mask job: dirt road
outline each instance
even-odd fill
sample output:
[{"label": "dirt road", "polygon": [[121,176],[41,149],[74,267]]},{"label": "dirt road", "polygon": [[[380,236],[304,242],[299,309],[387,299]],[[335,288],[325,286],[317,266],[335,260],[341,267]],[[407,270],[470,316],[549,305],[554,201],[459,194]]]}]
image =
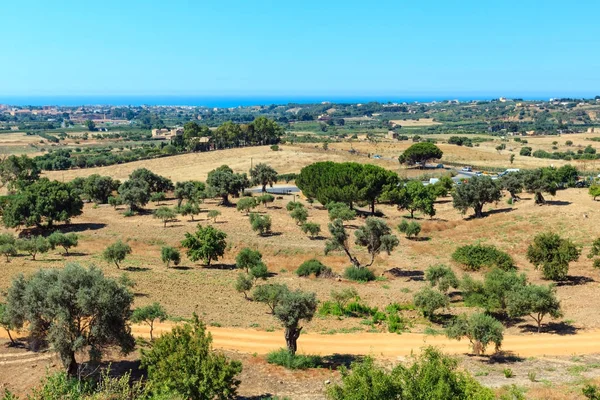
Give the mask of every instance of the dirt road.
[{"label": "dirt road", "polygon": [[[465,340],[459,342],[447,339],[443,336],[432,336],[416,333],[393,334],[383,333],[359,333],[328,335],[308,333],[302,335],[298,342],[300,353],[325,355],[337,354],[370,355],[377,357],[386,357],[407,356],[425,346],[435,346],[450,354],[463,354],[469,352],[469,342]],[[502,349],[522,357],[596,354],[600,352],[600,330],[592,330],[572,335],[535,334],[525,335],[505,335]],[[215,348],[251,354],[265,354],[270,351],[286,346],[282,331],[269,332],[250,329],[209,327]],[[174,324],[170,323],[156,323],[154,330],[154,337],[170,331]],[[145,325],[133,325],[133,335],[149,338],[149,327]],[[6,332],[1,330],[0,337],[6,339]]]},{"label": "dirt road", "polygon": [[[337,354],[369,355],[386,357],[405,356],[425,346],[431,345],[442,348],[445,353],[461,354],[469,352],[469,342],[465,340],[459,342],[447,339],[443,336],[431,336],[415,333],[394,334],[382,333],[360,333],[329,335],[309,333],[302,335],[298,341],[299,352],[324,355]],[[600,353],[600,331],[594,330],[571,335],[534,334],[528,335],[506,335],[503,342],[503,350],[525,357],[548,355],[563,355]],[[282,331],[268,332],[249,329],[208,327],[214,339],[214,348],[251,353],[264,354],[272,350],[286,346]],[[145,326],[134,326],[133,331],[135,336],[149,337],[149,329]],[[165,323],[155,325],[155,335],[170,331],[172,324]]]}]

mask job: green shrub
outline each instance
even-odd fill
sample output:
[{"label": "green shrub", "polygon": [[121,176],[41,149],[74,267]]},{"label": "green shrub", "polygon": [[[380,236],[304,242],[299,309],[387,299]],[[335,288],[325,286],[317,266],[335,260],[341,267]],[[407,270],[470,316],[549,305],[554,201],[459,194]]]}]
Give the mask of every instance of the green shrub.
[{"label": "green shrub", "polygon": [[418,236],[421,231],[421,225],[418,223],[414,221],[409,222],[405,220],[403,220],[397,227],[399,231],[405,234],[407,238],[416,237]]},{"label": "green shrub", "polygon": [[499,250],[494,246],[476,244],[474,245],[466,245],[456,249],[452,256],[453,260],[462,265],[468,270],[477,271],[484,267],[488,268],[497,267],[505,271],[512,270],[516,268],[513,260],[511,256],[504,252]]},{"label": "green shrub", "polygon": [[418,291],[414,296],[414,303],[416,307],[420,310],[423,316],[431,320],[434,319],[436,310],[447,307],[449,303],[447,296],[436,290],[434,290],[428,287],[425,287]]},{"label": "green shrub", "polygon": [[413,363],[406,366],[402,364],[397,365],[390,371],[385,368],[377,366],[373,359],[368,357],[361,361],[352,363],[351,368],[342,370],[341,384],[333,384],[327,390],[327,397],[331,400],[397,399],[417,399],[438,400],[457,399],[490,400],[495,399],[493,391],[481,385],[467,373],[458,369],[458,360],[444,355],[437,349],[429,347],[423,350],[418,357],[413,356]]},{"label": "green shrub", "polygon": [[505,368],[503,371],[505,378],[512,378],[514,375],[513,370],[509,368]]},{"label": "green shrub", "polygon": [[278,365],[290,369],[301,369],[316,368],[322,365],[322,357],[315,355],[304,355],[296,354],[294,355],[286,349],[283,348],[278,350],[268,353],[267,358],[267,363]]},{"label": "green shrub", "polygon": [[310,235],[311,238],[316,236],[320,234],[321,229],[319,224],[307,222],[302,224],[301,229],[303,233]]},{"label": "green shrub", "polygon": [[271,219],[269,215],[260,215],[256,213],[250,213],[250,220],[251,226],[254,231],[259,233],[259,235],[263,236],[271,231],[271,223],[272,225]]},{"label": "green shrub", "polygon": [[318,260],[314,259],[306,261],[300,265],[296,271],[296,275],[303,277],[309,276],[312,274],[318,277],[323,274],[326,275],[331,275],[332,271]]},{"label": "green shrub", "polygon": [[359,268],[351,266],[344,271],[344,277],[350,280],[362,282],[366,282],[375,280],[375,276],[373,271],[368,268]]}]

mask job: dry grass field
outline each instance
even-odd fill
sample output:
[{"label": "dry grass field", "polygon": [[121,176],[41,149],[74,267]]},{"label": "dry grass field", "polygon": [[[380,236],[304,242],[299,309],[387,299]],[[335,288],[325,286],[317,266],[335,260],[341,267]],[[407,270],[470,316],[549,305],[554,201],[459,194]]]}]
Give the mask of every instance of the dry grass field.
[{"label": "dry grass field", "polygon": [[[534,283],[546,283],[525,257],[527,247],[537,232],[552,231],[573,240],[583,248],[582,257],[571,265],[568,281],[558,284],[557,289],[565,317],[551,323],[539,340],[552,333],[571,336],[576,349],[579,332],[600,329],[600,295],[600,273],[585,256],[593,240],[600,236],[600,202],[594,202],[584,188],[560,191],[546,206],[536,206],[529,194],[512,207],[505,199],[485,208],[487,216],[481,219],[470,219],[453,209],[451,198],[438,199],[434,219],[417,217],[423,228],[420,240],[409,240],[400,235],[400,247],[390,255],[379,256],[373,266],[378,280],[368,283],[355,283],[340,279],[298,278],[294,272],[303,261],[316,257],[340,275],[350,263],[343,254],[324,255],[328,218],[327,211],[317,204],[311,206],[302,199],[309,211],[309,221],[320,223],[323,237],[309,239],[294,223],[285,208],[291,196],[278,199],[269,208],[257,207],[255,211],[271,215],[274,234],[262,238],[252,231],[247,216],[231,207],[220,206],[216,200],[206,200],[196,221],[180,216],[165,228],[151,213],[158,205],[149,204],[145,213],[125,218],[123,206],[115,209],[107,205],[86,204],[82,215],[60,229],[80,234],[80,245],[67,257],[55,251],[39,256],[36,262],[25,256],[14,257],[9,264],[1,260],[0,291],[6,289],[15,275],[32,273],[40,268],[61,267],[67,262],[98,265],[108,276],[117,277],[125,273],[135,282],[135,307],[160,302],[174,319],[188,317],[195,311],[212,327],[253,329],[262,332],[280,332],[280,326],[264,305],[247,300],[233,288],[238,271],[234,269],[236,253],[246,246],[261,251],[272,276],[268,281],[315,292],[321,302],[329,299],[331,289],[355,287],[365,304],[382,308],[393,302],[409,304],[415,292],[425,285],[423,274],[428,265],[447,264],[460,276],[464,273],[450,258],[456,247],[477,242],[495,245],[513,256],[519,268]],[[123,180],[136,168],[145,167],[176,182],[191,179],[205,180],[209,171],[225,163],[238,172],[248,172],[251,163],[267,162],[280,173],[298,172],[303,166],[322,160],[369,162],[396,171],[403,176],[415,176],[427,172],[398,166],[397,157],[411,142],[331,143],[327,151],[317,144],[283,145],[277,153],[266,147],[245,148],[182,155],[91,169],[45,172],[50,179],[67,180],[96,173]],[[581,398],[572,388],[573,382],[599,378],[596,358],[585,359],[586,367],[568,357],[523,359],[508,366],[517,372],[517,379],[508,382],[501,371],[507,366],[481,358],[462,357],[462,364],[485,384],[495,387],[513,383],[531,387],[527,398],[542,399],[562,399]],[[323,380],[339,378],[338,374],[327,371],[291,372],[266,364],[263,357],[255,357],[239,352],[230,355],[243,361],[245,369],[241,394],[247,396],[274,393],[302,399],[323,399]],[[226,232],[228,245],[224,258],[207,267],[184,258],[180,266],[168,269],[160,262],[160,250],[163,245],[179,246],[186,232],[193,232],[198,224],[210,224]],[[509,155],[508,149],[500,154],[494,149],[498,142],[486,142],[472,148],[441,144],[445,160],[477,165],[506,166]],[[371,327],[358,318],[316,317],[304,329],[311,334],[375,333],[386,331],[384,326]],[[52,359],[34,359],[14,366],[5,362],[0,352],[0,385],[22,381],[19,387],[26,388],[37,380],[16,377],[26,369],[39,380],[46,366],[57,366]],[[121,270],[101,259],[103,248],[119,239],[129,242],[133,250]],[[530,147],[549,148],[556,139],[562,152],[565,140],[573,140],[573,147],[595,144],[582,135],[528,138]],[[442,328],[410,310],[404,312],[411,332],[416,334]],[[396,227],[408,214],[386,205],[378,205],[389,226]],[[532,322],[524,318],[508,328],[507,335],[516,336],[532,335]],[[514,167],[530,167],[562,163],[517,156]],[[470,312],[456,295],[445,314]],[[206,213],[216,208],[223,214],[215,222],[207,220]],[[363,223],[363,216],[346,223],[351,232]],[[528,382],[528,370],[538,371],[538,383]],[[170,199],[160,205],[175,206],[175,199]],[[365,155],[379,154],[384,158],[376,160]],[[581,373],[565,374],[570,367]],[[365,260],[364,251],[353,249]],[[351,148],[362,155],[349,154]],[[468,343],[460,342],[466,352]]]},{"label": "dry grass field", "polygon": [[403,127],[419,127],[439,125],[442,123],[434,121],[433,122],[433,118],[422,118],[417,120],[413,119],[397,120],[392,120],[390,121],[392,124],[399,125]]}]

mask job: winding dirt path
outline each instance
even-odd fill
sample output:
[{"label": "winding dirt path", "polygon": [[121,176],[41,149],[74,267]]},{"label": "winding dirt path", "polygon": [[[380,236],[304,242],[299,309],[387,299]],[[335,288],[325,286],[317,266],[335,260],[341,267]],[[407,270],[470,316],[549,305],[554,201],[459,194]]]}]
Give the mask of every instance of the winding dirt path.
[{"label": "winding dirt path", "polygon": [[[416,333],[391,334],[387,333],[356,333],[329,335],[308,333],[301,335],[298,344],[300,353],[327,355],[335,354],[368,355],[388,357],[406,356],[419,351],[422,347],[431,345],[441,348],[444,352],[452,354],[463,354],[469,352],[469,342],[465,340],[459,342],[440,336],[432,336]],[[600,330],[591,330],[571,335],[538,334],[520,335],[505,335],[502,350],[524,357],[595,354],[600,353]],[[269,332],[250,329],[213,327],[207,327],[213,338],[213,344],[215,348],[251,354],[265,354],[270,351],[286,346],[282,331]],[[154,324],[154,337],[169,331],[175,324],[166,322]],[[132,325],[132,331],[135,336],[149,338],[149,327],[145,325]],[[0,337],[7,338],[5,331],[0,331]]]},{"label": "winding dirt path", "polygon": [[[311,333],[302,334],[298,342],[299,352],[324,355],[339,354],[366,355],[389,357],[406,356],[419,351],[422,347],[431,345],[442,348],[445,353],[462,354],[469,352],[469,342],[465,340],[461,341],[450,340],[443,336],[432,336],[416,333],[391,334],[387,333],[358,333],[327,335]],[[523,335],[505,335],[502,350],[524,357],[549,355],[550,356],[600,353],[600,330],[591,330],[572,335],[535,334]],[[283,331],[268,332],[250,329],[209,327],[215,348],[253,354],[263,354],[285,346]],[[133,326],[133,332],[135,336],[149,337],[149,330],[147,326]],[[155,324],[154,335],[170,331],[173,325],[169,323]]]}]

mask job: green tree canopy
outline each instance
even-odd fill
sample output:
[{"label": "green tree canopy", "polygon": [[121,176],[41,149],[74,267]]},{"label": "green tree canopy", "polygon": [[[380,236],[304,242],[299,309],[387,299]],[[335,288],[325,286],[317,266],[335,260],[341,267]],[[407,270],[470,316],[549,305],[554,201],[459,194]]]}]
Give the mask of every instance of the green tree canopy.
[{"label": "green tree canopy", "polygon": [[312,320],[318,304],[315,293],[309,293],[299,290],[295,291],[289,291],[283,295],[274,309],[274,315],[282,324],[285,329],[285,338],[287,347],[289,352],[294,355],[297,349],[297,341],[303,328],[298,325],[303,320],[308,321]]},{"label": "green tree canopy", "polygon": [[266,192],[266,187],[268,184],[271,188],[277,181],[277,177],[278,175],[276,170],[270,166],[264,163],[260,163],[250,170],[250,175],[252,179],[252,185],[260,185],[262,188],[262,193]]},{"label": "green tree canopy", "polygon": [[131,321],[134,323],[144,323],[148,325],[150,329],[149,333],[150,335],[150,340],[153,340],[153,336],[154,324],[157,319],[161,323],[168,318],[168,315],[164,308],[157,302],[152,303],[152,304],[138,308],[134,310],[131,316]]},{"label": "green tree canopy", "polygon": [[82,214],[83,202],[77,193],[70,184],[64,183],[57,181],[51,181],[46,178],[42,178],[37,181],[29,185],[14,195],[8,197],[7,202],[3,207],[2,212],[2,216],[3,222],[6,227],[13,228],[24,226],[41,226],[44,222],[47,227],[52,227],[55,222],[69,222],[71,218]]},{"label": "green tree canopy", "polygon": [[129,179],[118,187],[119,196],[124,204],[128,205],[131,212],[147,204],[150,199],[151,193],[149,184],[143,180]]},{"label": "green tree canopy", "polygon": [[18,156],[13,155],[6,157],[0,157],[0,188],[6,186],[9,192],[13,192],[14,190],[21,189],[36,181],[39,177],[41,172],[34,160],[24,155]]},{"label": "green tree canopy", "polygon": [[64,269],[51,269],[41,270],[26,278],[21,274],[14,280],[7,294],[7,315],[13,326],[20,328],[27,326],[32,337],[47,340],[59,354],[65,368],[71,376],[77,374],[78,366],[75,356],[78,351],[88,349],[91,361],[98,361],[107,346],[118,346],[125,353],[132,351],[135,343],[127,323],[131,313],[130,309],[133,302],[133,295],[126,286],[104,276],[101,270],[94,267],[87,269],[75,264],[67,264]]},{"label": "green tree canopy", "polygon": [[479,218],[483,217],[483,206],[487,203],[491,203],[499,201],[502,197],[500,185],[494,181],[488,176],[474,176],[466,182],[456,187],[453,193],[453,206],[464,214],[469,208],[473,208],[475,213],[475,217]]},{"label": "green tree canopy", "polygon": [[[370,261],[365,267],[372,265],[376,256],[384,251],[390,254],[393,249],[399,245],[399,241],[397,237],[391,234],[391,230],[383,220],[372,217],[368,217],[364,225],[355,231],[355,244],[366,248],[371,257]],[[326,243],[325,250],[325,254],[338,250],[343,250],[350,260],[353,266],[357,268],[362,267],[357,257],[351,254],[348,239],[348,234],[344,227],[341,219],[337,219],[328,225],[329,230],[332,237]]]},{"label": "green tree canopy", "polygon": [[83,184],[83,192],[90,200],[100,204],[106,204],[113,192],[117,190],[120,184],[119,180],[114,180],[108,176],[101,176],[98,174],[93,174],[86,178]]},{"label": "green tree canopy", "polygon": [[508,293],[507,306],[509,316],[514,317],[530,316],[536,323],[538,332],[541,332],[541,324],[544,317],[549,314],[552,318],[560,318],[562,314],[560,302],[556,297],[556,293],[553,286],[535,285],[530,284]]},{"label": "green tree canopy", "polygon": [[131,254],[132,250],[130,246],[119,239],[118,241],[108,246],[104,251],[102,255],[105,261],[113,263],[120,269],[120,265],[122,261],[124,261],[127,255]]},{"label": "green tree canopy", "polygon": [[187,249],[187,255],[191,261],[195,262],[202,259],[206,265],[210,266],[211,262],[223,256],[226,248],[226,234],[210,225],[205,227],[198,225],[195,233],[186,233],[185,238],[180,244]]},{"label": "green tree canopy", "polygon": [[570,240],[561,238],[558,234],[547,232],[549,233],[541,233],[535,236],[533,243],[529,245],[527,252],[527,258],[537,269],[541,269],[544,279],[557,280],[565,280],[568,274],[569,263],[578,260],[580,255],[580,249]]},{"label": "green tree canopy", "polygon": [[234,173],[232,169],[226,165],[222,165],[216,169],[209,172],[207,179],[207,184],[216,195],[222,197],[222,203],[225,205],[229,204],[229,195],[237,195],[242,191],[249,186],[249,181],[245,173],[243,174]]},{"label": "green tree canopy", "polygon": [[465,337],[469,340],[473,348],[473,352],[477,355],[485,354],[486,349],[489,344],[494,343],[496,352],[500,349],[503,339],[503,332],[504,328],[501,322],[486,314],[482,313],[475,313],[468,317],[464,314],[457,317],[451,322],[445,332],[449,338],[460,340]]},{"label": "green tree canopy", "polygon": [[412,145],[407,149],[399,156],[399,160],[400,164],[404,164],[413,165],[417,164],[424,166],[428,161],[433,160],[438,160],[442,158],[443,153],[435,144],[428,142],[420,142]]}]

